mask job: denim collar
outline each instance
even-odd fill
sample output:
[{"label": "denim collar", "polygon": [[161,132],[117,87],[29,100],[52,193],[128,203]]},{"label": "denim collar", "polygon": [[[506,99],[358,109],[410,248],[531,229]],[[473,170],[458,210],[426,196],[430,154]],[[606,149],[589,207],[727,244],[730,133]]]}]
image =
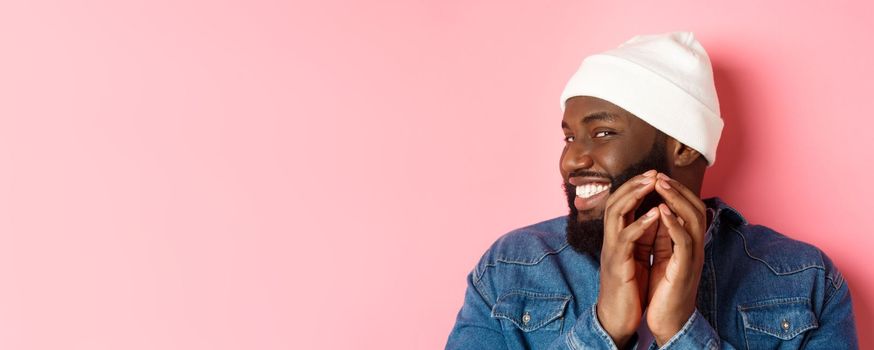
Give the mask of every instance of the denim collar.
[{"label": "denim collar", "polygon": [[722,225],[729,224],[748,224],[747,220],[740,214],[740,212],[727,204],[720,197],[710,197],[703,200],[707,208],[707,215],[712,219],[708,228],[705,234],[705,246],[709,245],[713,235],[718,233]]}]

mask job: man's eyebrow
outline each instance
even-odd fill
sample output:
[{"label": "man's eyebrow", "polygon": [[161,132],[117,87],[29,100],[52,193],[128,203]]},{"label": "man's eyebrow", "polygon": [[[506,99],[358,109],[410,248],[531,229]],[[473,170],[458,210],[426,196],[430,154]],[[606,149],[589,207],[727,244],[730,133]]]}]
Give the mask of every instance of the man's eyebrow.
[{"label": "man's eyebrow", "polygon": [[[616,121],[619,117],[615,114],[607,111],[597,111],[599,112],[594,112],[587,115],[582,119],[582,123],[585,124],[597,121],[602,121],[612,123]],[[562,128],[569,128],[569,125],[563,119],[562,123]]]},{"label": "man's eyebrow", "polygon": [[582,123],[588,123],[598,121],[603,121],[613,123],[619,118],[615,114],[605,111],[598,111],[600,112],[595,112],[588,115],[583,118]]}]

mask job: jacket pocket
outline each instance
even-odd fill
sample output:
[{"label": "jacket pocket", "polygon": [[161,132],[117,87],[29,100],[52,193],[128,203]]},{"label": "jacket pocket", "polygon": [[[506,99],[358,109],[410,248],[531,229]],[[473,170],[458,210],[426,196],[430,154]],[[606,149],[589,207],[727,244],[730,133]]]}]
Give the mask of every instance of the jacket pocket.
[{"label": "jacket pocket", "polygon": [[803,333],[809,330],[818,328],[818,322],[816,316],[812,310],[810,299],[801,297],[772,299],[745,304],[738,307],[743,323],[747,346],[750,349],[774,349],[788,345],[793,348],[790,343],[796,343],[800,345],[804,337]]},{"label": "jacket pocket", "polygon": [[514,290],[499,297],[491,312],[492,317],[505,320],[524,332],[531,332],[539,329],[546,330],[557,330],[561,328],[562,319],[567,305],[571,297],[569,295],[540,293],[520,290]]}]

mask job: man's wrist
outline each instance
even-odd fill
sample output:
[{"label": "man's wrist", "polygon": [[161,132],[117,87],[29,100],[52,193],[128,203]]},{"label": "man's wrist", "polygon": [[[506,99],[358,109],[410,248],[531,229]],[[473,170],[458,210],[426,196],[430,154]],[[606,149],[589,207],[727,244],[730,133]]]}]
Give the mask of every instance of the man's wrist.
[{"label": "man's wrist", "polygon": [[695,312],[695,309],[693,309],[683,317],[679,317],[675,322],[657,322],[657,324],[661,324],[662,326],[655,329],[649,328],[657,345],[660,347],[664,346],[669,340],[676,336],[690,320]]},{"label": "man's wrist", "polygon": [[718,344],[719,340],[717,333],[695,308],[692,314],[680,330],[675,334],[664,344],[659,344],[659,349],[709,349],[713,348],[713,344]]},{"label": "man's wrist", "polygon": [[614,330],[608,329],[603,321],[603,316],[601,313],[602,310],[598,308],[598,303],[594,304],[595,312],[595,322],[601,325],[604,330],[611,339],[618,349],[624,349],[629,348],[629,342],[633,346],[632,339],[636,336],[636,332],[632,332],[628,334],[623,334]]},{"label": "man's wrist", "polygon": [[679,325],[681,326],[676,327],[672,327],[666,331],[660,332],[655,332],[651,331],[651,332],[656,343],[659,347],[663,346],[681,330],[684,324]]}]

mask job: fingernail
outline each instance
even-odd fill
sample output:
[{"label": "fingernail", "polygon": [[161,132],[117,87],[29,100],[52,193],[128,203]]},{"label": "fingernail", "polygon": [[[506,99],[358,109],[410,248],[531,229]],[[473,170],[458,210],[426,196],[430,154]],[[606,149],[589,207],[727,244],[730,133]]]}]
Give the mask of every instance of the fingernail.
[{"label": "fingernail", "polygon": [[656,208],[654,207],[649,210],[645,216],[648,218],[651,218],[655,216],[656,214]]},{"label": "fingernail", "polygon": [[669,209],[664,205],[659,205],[659,208],[662,213],[667,216],[670,216],[671,214]]},{"label": "fingernail", "polygon": [[641,184],[646,185],[652,183],[656,179],[652,177],[644,177],[640,182]]},{"label": "fingernail", "polygon": [[657,174],[656,170],[652,169],[653,170],[649,170],[643,173],[644,176],[651,177]]},{"label": "fingernail", "polygon": [[670,189],[671,187],[667,181],[663,179],[659,182],[661,186],[662,187],[666,189]]},{"label": "fingernail", "polygon": [[670,180],[670,179],[667,175],[663,173],[659,173],[657,177],[662,179],[665,180]]}]

